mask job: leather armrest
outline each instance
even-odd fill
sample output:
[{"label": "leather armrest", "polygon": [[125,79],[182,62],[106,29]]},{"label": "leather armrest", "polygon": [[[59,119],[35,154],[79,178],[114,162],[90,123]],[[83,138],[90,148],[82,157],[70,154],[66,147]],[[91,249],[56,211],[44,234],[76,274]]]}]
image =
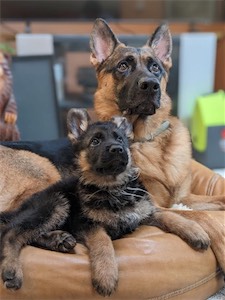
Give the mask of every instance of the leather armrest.
[{"label": "leather armrest", "polygon": [[[119,267],[119,282],[117,291],[111,295],[110,299],[115,299],[120,300],[124,299],[135,300],[153,299],[161,300],[165,299],[188,300],[198,299],[199,300],[204,300],[219,290],[224,285],[223,274],[218,270],[215,257],[211,249],[204,252],[198,252],[193,250],[182,240],[178,237],[174,235],[166,233],[155,227],[142,226],[133,233],[113,242]],[[1,300],[13,300],[17,299],[26,300],[52,300],[69,299],[73,300],[92,299],[104,299],[94,291],[91,284],[91,278],[90,267],[87,248],[79,244],[75,248],[76,253],[66,254],[48,251],[29,246],[22,251],[21,260],[24,271],[24,284],[20,290],[13,292],[6,290],[0,282],[0,290]]]},{"label": "leather armrest", "polygon": [[225,193],[225,178],[224,178],[218,174],[194,160],[192,160],[192,193],[196,194],[197,195],[224,195]]},{"label": "leather armrest", "polygon": [[[113,242],[119,267],[119,282],[117,291],[109,298],[120,300],[124,299],[135,300],[149,299],[160,300],[172,299],[177,300],[204,300],[219,290],[224,284],[224,276],[218,268],[216,260],[211,248],[204,252],[198,252],[192,249],[182,240],[176,236],[162,231],[154,227],[142,226],[133,233]],[[104,299],[92,289],[90,267],[87,248],[79,244],[75,248],[76,253],[67,254],[57,253],[28,246],[23,249],[21,257],[24,273],[24,284],[20,290],[13,292],[7,290],[0,281],[0,300],[13,300],[17,299],[26,300],[52,300],[69,299],[73,300],[92,299]],[[192,165],[193,178],[192,191],[197,194],[216,195],[224,192],[224,179],[205,167],[194,161]],[[213,212],[213,216],[224,226],[224,212]]]}]

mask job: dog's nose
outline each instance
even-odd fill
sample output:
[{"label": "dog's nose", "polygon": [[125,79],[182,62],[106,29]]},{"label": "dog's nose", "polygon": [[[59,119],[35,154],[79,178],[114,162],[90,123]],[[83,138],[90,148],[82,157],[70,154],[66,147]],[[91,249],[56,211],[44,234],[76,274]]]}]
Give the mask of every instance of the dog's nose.
[{"label": "dog's nose", "polygon": [[109,152],[115,154],[122,154],[124,151],[123,147],[119,145],[111,145],[109,149]]},{"label": "dog's nose", "polygon": [[147,77],[145,78],[141,78],[138,83],[138,85],[139,89],[143,91],[147,91],[153,93],[155,93],[159,91],[160,86],[157,80],[155,79],[151,79]]}]

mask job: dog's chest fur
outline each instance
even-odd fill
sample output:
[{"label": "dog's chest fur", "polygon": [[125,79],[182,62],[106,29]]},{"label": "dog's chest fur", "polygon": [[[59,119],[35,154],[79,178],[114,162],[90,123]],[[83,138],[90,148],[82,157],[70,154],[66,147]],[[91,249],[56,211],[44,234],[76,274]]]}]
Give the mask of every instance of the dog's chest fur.
[{"label": "dog's chest fur", "polygon": [[123,186],[115,189],[100,189],[93,185],[80,185],[79,189],[80,201],[80,224],[83,224],[80,231],[88,229],[93,226],[99,226],[104,227],[113,240],[135,230],[140,225],[143,220],[153,213],[155,209],[151,203],[149,195],[137,179],[133,179]]}]

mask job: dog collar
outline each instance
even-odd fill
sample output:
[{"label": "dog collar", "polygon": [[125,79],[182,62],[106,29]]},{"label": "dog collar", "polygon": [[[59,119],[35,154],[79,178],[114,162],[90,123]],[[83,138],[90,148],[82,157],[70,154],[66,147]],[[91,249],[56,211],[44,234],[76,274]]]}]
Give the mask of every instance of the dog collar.
[{"label": "dog collar", "polygon": [[149,134],[147,137],[135,140],[135,142],[139,142],[141,143],[153,141],[155,138],[156,137],[165,131],[170,127],[170,122],[168,120],[164,120],[166,121],[163,121],[159,127],[157,128],[155,132]]}]

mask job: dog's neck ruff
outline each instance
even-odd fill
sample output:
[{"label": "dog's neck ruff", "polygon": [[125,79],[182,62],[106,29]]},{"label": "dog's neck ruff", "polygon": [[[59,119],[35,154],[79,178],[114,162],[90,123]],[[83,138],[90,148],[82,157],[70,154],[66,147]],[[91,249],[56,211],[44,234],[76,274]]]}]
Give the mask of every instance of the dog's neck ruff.
[{"label": "dog's neck ruff", "polygon": [[79,180],[81,185],[86,186],[95,186],[99,189],[107,191],[108,190],[112,191],[112,190],[116,189],[116,190],[121,188],[121,189],[130,181],[135,179],[139,177],[139,169],[135,167],[131,166],[129,166],[127,170],[116,176],[116,177],[112,175],[105,175],[98,176],[95,174],[89,171],[85,172],[80,171],[78,177],[79,175]]},{"label": "dog's neck ruff", "polygon": [[170,122],[168,120],[164,120],[166,121],[163,121],[159,127],[155,130],[155,132],[148,134],[146,137],[138,139],[135,139],[134,142],[139,142],[141,143],[154,141],[153,140],[162,133],[166,131],[170,126]]}]

